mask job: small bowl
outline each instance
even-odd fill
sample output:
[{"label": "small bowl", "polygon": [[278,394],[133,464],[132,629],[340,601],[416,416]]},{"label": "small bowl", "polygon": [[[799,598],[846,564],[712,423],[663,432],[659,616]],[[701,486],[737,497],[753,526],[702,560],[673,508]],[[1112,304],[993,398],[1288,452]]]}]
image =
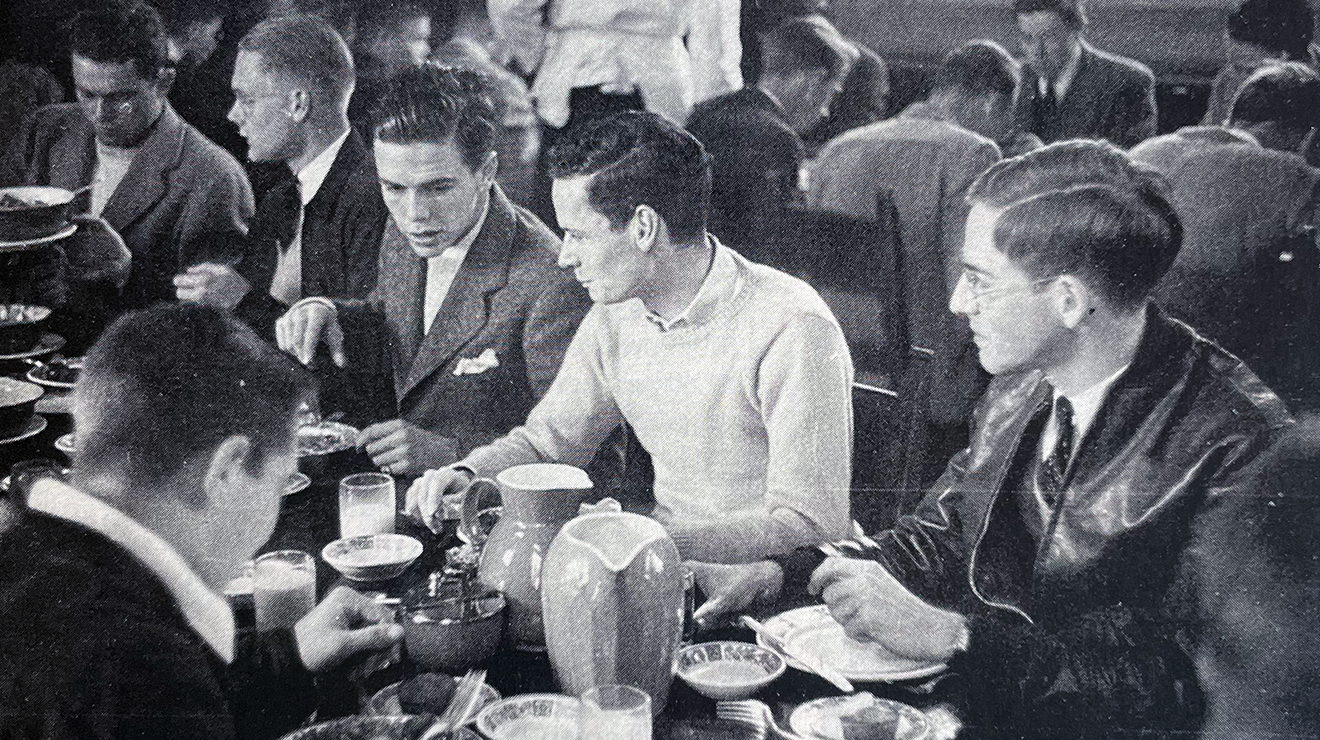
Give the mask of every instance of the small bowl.
[{"label": "small bowl", "polygon": [[[406,716],[398,697],[399,692],[403,682],[396,682],[385,687],[372,696],[363,711],[364,716]],[[502,698],[499,692],[488,684],[482,684],[478,707],[484,707],[498,701]],[[430,713],[438,715],[444,712],[444,707],[437,707],[437,711]]]},{"label": "small bowl", "polygon": [[57,233],[68,224],[68,217],[75,194],[71,191],[62,188],[46,186],[19,186],[0,188],[0,241],[20,241],[41,238]]},{"label": "small bowl", "polygon": [[47,387],[68,390],[73,389],[80,374],[83,362],[83,358],[55,358],[47,362],[33,361],[33,367],[27,372],[26,377],[28,381]]},{"label": "small bowl", "polygon": [[535,737],[541,740],[575,740],[578,736],[578,718],[581,705],[576,698],[557,694],[524,694],[499,701],[484,708],[478,715],[476,721],[477,729],[490,740],[502,740],[515,737]]},{"label": "small bowl", "polygon": [[335,540],[324,547],[321,553],[322,559],[351,581],[374,582],[392,579],[403,573],[423,552],[423,544],[410,536],[395,534],[374,534]]},{"label": "small bowl", "polygon": [[467,600],[468,610],[465,616],[464,600],[460,598],[437,599],[403,607],[402,612],[405,646],[409,660],[429,671],[455,672],[461,671],[486,660],[498,650],[503,634],[507,610],[505,597],[497,591]]},{"label": "small bowl", "polygon": [[34,412],[37,401],[45,393],[40,386],[0,375],[0,437],[9,437],[22,431]]},{"label": "small bowl", "polygon": [[772,651],[752,643],[729,641],[719,641],[696,644],[680,650],[676,659],[678,676],[699,693],[709,698],[719,700],[746,699],[785,673],[786,665],[782,657]]},{"label": "small bowl", "polygon": [[0,304],[0,354],[11,355],[28,352],[40,343],[44,324],[50,317],[51,309],[44,306],[21,304]]},{"label": "small bowl", "polygon": [[355,427],[336,422],[319,422],[300,426],[297,431],[299,462],[299,471],[314,480],[337,480],[353,470],[356,454],[356,445],[359,432]]}]

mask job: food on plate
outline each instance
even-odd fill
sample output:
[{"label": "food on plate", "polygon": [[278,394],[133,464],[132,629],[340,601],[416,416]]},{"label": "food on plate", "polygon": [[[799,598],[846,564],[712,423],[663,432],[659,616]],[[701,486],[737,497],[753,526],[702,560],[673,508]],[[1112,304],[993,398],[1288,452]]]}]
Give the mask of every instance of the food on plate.
[{"label": "food on plate", "polygon": [[456,682],[454,678],[445,674],[433,673],[423,673],[401,683],[398,693],[399,702],[404,714],[442,714],[448,706],[455,692]]},{"label": "food on plate", "polygon": [[882,704],[871,704],[839,717],[844,740],[895,740],[898,736],[899,723],[901,718],[900,713],[890,706]]}]

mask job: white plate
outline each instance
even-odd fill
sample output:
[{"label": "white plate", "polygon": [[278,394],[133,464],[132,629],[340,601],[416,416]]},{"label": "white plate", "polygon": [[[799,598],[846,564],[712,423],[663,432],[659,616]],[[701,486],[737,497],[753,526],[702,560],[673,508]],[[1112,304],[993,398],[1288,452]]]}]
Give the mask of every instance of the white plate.
[{"label": "white plate", "polygon": [[874,704],[888,705],[900,713],[897,740],[923,740],[930,736],[930,722],[920,710],[901,703],[877,698],[867,692],[853,695],[828,697],[808,702],[795,709],[788,720],[793,732],[804,737],[825,740],[844,740],[841,717],[856,712]]},{"label": "white plate", "polygon": [[61,229],[49,235],[24,240],[6,241],[0,240],[0,252],[13,252],[22,251],[63,239],[68,237],[75,233],[78,227],[77,223],[70,223]]},{"label": "white plate", "polygon": [[54,445],[57,450],[67,455],[73,455],[76,451],[76,441],[75,434],[71,432],[56,439]]},{"label": "white plate", "polygon": [[53,353],[63,348],[66,343],[65,338],[59,335],[47,332],[42,334],[40,341],[34,348],[20,353],[0,355],[0,360],[17,360],[34,358],[44,354]]},{"label": "white plate", "polygon": [[[893,654],[878,645],[853,641],[844,634],[843,629],[830,615],[825,605],[816,605],[791,610],[766,620],[764,624],[770,632],[787,644],[791,641],[794,649],[812,653],[836,668],[849,680],[863,682],[872,681],[895,682],[930,677],[946,670],[946,664],[914,661]],[[810,673],[806,665],[784,654],[789,666]],[[764,647],[771,647],[759,635],[756,641]]]},{"label": "white plate", "polygon": [[0,438],[0,445],[13,443],[28,439],[37,435],[44,431],[47,427],[48,423],[44,417],[37,414],[33,414],[23,429],[14,435],[6,438]]}]

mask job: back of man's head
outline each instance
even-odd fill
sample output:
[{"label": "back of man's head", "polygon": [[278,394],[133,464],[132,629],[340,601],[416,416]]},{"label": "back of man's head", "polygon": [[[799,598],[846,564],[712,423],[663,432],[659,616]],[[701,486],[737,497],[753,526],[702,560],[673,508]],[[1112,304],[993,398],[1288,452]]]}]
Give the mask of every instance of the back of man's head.
[{"label": "back of man's head", "polygon": [[386,83],[372,113],[373,136],[378,141],[394,144],[432,143],[443,144],[453,141],[469,170],[475,171],[494,149],[497,123],[500,119],[499,104],[486,77],[478,72],[428,63],[419,67],[403,70]]},{"label": "back of man's head", "polygon": [[1166,196],[1167,186],[1159,175],[1134,163],[1125,153],[1107,142],[1079,140],[1062,142],[996,164],[980,176],[968,192],[969,203],[1001,211],[994,230],[994,245],[1032,277],[1040,278],[1074,273],[1116,309],[1140,308],[1172,264],[1181,245],[1182,225]]},{"label": "back of man's head", "polygon": [[[77,435],[74,469],[80,480],[95,481],[94,490],[112,489],[122,496],[168,488],[187,505],[196,506],[197,487],[174,485],[205,473],[211,455],[228,437],[245,436],[251,444],[246,466],[255,475],[260,473],[268,455],[290,451],[297,407],[313,393],[311,376],[303,367],[258,338],[252,330],[227,314],[203,305],[170,304],[125,314],[108,328],[87,355],[75,393],[74,415]],[[124,508],[132,509],[132,501],[123,501]]]},{"label": "back of man's head", "polygon": [[789,76],[800,72],[822,71],[830,78],[843,78],[851,61],[849,44],[828,21],[818,15],[788,19],[762,35],[761,56],[762,76]]},{"label": "back of man's head", "polygon": [[259,23],[239,43],[239,50],[259,55],[264,68],[273,74],[282,75],[303,86],[322,101],[321,105],[331,111],[341,112],[346,109],[355,84],[354,64],[348,47],[338,32],[326,21],[312,15],[288,14],[273,17]]},{"label": "back of man's head", "polygon": [[962,96],[1003,95],[1010,103],[1014,99],[1021,73],[1019,63],[998,43],[988,40],[974,40],[959,47],[945,57],[935,74],[932,92],[947,91],[955,92]]},{"label": "back of man's head", "polygon": [[1055,14],[1068,26],[1075,31],[1081,31],[1088,21],[1083,0],[1014,0],[1013,7],[1015,15],[1019,16],[1042,12],[1047,12]]},{"label": "back of man's head", "polygon": [[156,9],[142,0],[113,0],[77,14],[68,25],[67,32],[70,53],[96,62],[120,64],[131,61],[139,77],[148,80],[155,80],[163,69],[171,66],[169,54],[169,36],[164,22]]},{"label": "back of man's head", "polygon": [[1302,60],[1307,58],[1309,46],[1313,38],[1314,22],[1309,0],[1244,0],[1234,12],[1227,17],[1227,28],[1229,37],[1238,42],[1255,46],[1270,54],[1284,54],[1288,59]]},{"label": "back of man's head", "polygon": [[1320,77],[1309,66],[1296,62],[1281,62],[1266,66],[1253,74],[1240,86],[1233,100],[1229,121],[1230,126],[1247,127],[1264,123],[1274,124],[1296,131],[1306,131],[1320,124]]},{"label": "back of man's head", "polygon": [[630,222],[638,206],[646,205],[655,210],[664,221],[673,239],[680,241],[691,241],[704,238],[711,188],[711,172],[709,159],[702,145],[690,134],[664,117],[650,112],[628,111],[596,121],[562,138],[549,152],[550,174],[555,179],[590,176],[587,192],[589,205],[608,219],[612,228],[621,229]]}]

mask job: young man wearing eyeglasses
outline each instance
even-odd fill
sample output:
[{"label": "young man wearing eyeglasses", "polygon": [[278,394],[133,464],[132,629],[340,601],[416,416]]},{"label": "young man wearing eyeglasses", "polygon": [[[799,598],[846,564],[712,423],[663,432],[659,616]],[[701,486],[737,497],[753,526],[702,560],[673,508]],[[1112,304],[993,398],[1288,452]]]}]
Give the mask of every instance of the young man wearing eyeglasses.
[{"label": "young man wearing eyeglasses", "polygon": [[157,10],[140,0],[130,0],[89,9],[75,17],[68,30],[77,103],[48,106],[31,115],[11,142],[0,168],[0,185],[50,185],[76,190],[90,185],[90,192],[76,203],[78,209],[103,218],[120,234],[132,255],[132,272],[117,301],[118,309],[139,307],[176,298],[172,277],[198,261],[220,257],[230,261],[241,260],[247,225],[254,212],[253,194],[240,163],[176,115],[166,98],[176,76],[168,55],[168,36]]},{"label": "young man wearing eyeglasses", "polygon": [[1162,183],[1107,143],[1077,141],[1057,144],[993,166],[972,186],[960,275],[949,308],[968,320],[984,368],[996,377],[975,411],[972,438],[914,511],[845,557],[812,560],[806,554],[748,566],[696,566],[698,582],[717,602],[705,612],[742,609],[757,595],[807,583],[851,636],[923,664],[946,664],[971,678],[963,721],[1011,737],[1111,737],[1129,732],[1172,738],[1199,728],[1203,708],[1191,652],[1200,636],[1201,618],[1186,598],[1203,585],[1185,575],[1206,535],[1204,523],[1244,468],[1292,422],[1284,405],[1241,361],[1162,313],[1148,297],[1179,251],[1182,224],[1162,194]]}]

